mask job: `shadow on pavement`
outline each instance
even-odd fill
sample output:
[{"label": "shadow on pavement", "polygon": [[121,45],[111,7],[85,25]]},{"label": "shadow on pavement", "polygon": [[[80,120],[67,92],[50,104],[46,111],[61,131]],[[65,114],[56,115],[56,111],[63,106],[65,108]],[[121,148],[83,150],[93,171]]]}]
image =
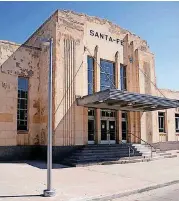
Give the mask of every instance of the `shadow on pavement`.
[{"label": "shadow on pavement", "polygon": [[[47,169],[47,163],[43,161],[25,161],[25,163],[34,167],[41,169]],[[60,169],[67,168],[69,167],[61,164],[54,164],[53,162],[52,168],[55,169]]]},{"label": "shadow on pavement", "polygon": [[14,198],[18,197],[16,198],[21,197],[41,197],[44,195],[40,194],[42,195],[36,194],[38,195],[9,195],[5,196],[7,195],[1,196],[0,194],[0,198],[13,198],[14,196]]},{"label": "shadow on pavement", "polygon": [[[43,161],[35,160],[30,161],[32,160],[24,160],[22,161],[0,161],[1,165],[3,163],[12,163],[23,164],[27,164],[34,167],[41,169],[47,169],[47,162]],[[52,167],[54,168],[52,169],[58,169],[69,168],[71,167],[60,164],[53,163]]]}]

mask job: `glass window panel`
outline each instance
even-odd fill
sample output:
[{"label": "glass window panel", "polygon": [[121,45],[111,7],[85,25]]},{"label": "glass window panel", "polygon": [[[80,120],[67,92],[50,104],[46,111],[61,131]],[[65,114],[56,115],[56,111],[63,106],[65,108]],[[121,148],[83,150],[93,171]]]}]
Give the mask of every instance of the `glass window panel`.
[{"label": "glass window panel", "polygon": [[105,111],[102,111],[102,116],[105,117]]},{"label": "glass window panel", "polygon": [[21,91],[21,97],[19,98],[26,98],[26,93],[23,91]]},{"label": "glass window panel", "polygon": [[93,83],[93,71],[89,71],[88,69],[88,83]]},{"label": "glass window panel", "polygon": [[92,94],[93,92],[93,86],[90,84],[88,84],[88,94]]},{"label": "glass window panel", "polygon": [[28,101],[27,97],[28,99],[28,79],[26,78],[18,78],[18,101],[17,108],[18,106],[17,115],[17,129],[20,130],[27,130],[27,113]]},{"label": "glass window panel", "polygon": [[179,114],[175,114],[175,126],[176,132],[179,132]]},{"label": "glass window panel", "polygon": [[100,64],[101,65],[100,72],[100,89],[103,90],[110,88],[114,88],[115,83],[114,82],[115,75],[114,68],[114,63],[112,62],[106,61],[101,59]]},{"label": "glass window panel", "polygon": [[18,81],[18,88],[19,90],[28,91],[28,79],[26,78],[19,78]]},{"label": "glass window panel", "polygon": [[89,70],[93,71],[94,61],[94,59],[93,58],[88,56],[88,60],[87,58],[88,62],[88,70]]},{"label": "glass window panel", "polygon": [[127,90],[127,85],[126,72],[126,66],[121,65],[120,68],[120,76],[121,90]]},{"label": "glass window panel", "polygon": [[93,94],[93,90],[94,80],[93,82],[94,78],[94,72],[93,74],[94,68],[94,59],[93,58],[88,56],[87,58],[88,64],[88,94]]},{"label": "glass window panel", "polygon": [[159,129],[159,132],[165,132],[165,113],[161,112],[158,113]]},{"label": "glass window panel", "polygon": [[20,119],[25,119],[25,112],[26,111],[22,110],[20,112]]}]

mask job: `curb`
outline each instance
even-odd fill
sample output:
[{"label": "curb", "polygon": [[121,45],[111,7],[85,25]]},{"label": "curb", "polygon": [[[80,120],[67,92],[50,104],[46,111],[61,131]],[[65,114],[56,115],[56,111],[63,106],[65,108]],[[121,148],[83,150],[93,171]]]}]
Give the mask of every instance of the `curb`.
[{"label": "curb", "polygon": [[76,200],[81,201],[108,201],[119,198],[126,197],[131,195],[145,192],[160,188],[172,185],[179,183],[179,180],[172,180],[174,181],[167,182],[162,184],[152,185],[148,187],[143,188],[130,191],[121,193],[119,193],[111,195],[91,197],[90,199],[90,197],[74,199],[71,199],[71,201],[73,200],[74,201]]}]

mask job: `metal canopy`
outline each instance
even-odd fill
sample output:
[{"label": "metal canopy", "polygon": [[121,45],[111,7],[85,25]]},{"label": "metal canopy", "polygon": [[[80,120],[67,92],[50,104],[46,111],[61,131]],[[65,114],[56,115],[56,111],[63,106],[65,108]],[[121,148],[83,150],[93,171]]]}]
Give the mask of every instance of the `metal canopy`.
[{"label": "metal canopy", "polygon": [[146,94],[142,94],[131,92],[123,91],[116,89],[108,89],[103,91],[97,92],[91,95],[84,96],[79,98],[77,98],[77,105],[80,106],[95,108],[108,109],[118,110],[129,111],[144,111],[142,112],[149,111],[162,110],[164,109],[175,108],[179,107],[179,100],[171,99],[160,97],[150,95]]}]

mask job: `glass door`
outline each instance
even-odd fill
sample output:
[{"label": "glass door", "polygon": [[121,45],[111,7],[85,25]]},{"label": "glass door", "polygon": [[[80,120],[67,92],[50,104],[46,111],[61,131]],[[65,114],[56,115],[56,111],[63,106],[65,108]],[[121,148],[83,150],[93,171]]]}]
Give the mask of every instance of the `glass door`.
[{"label": "glass door", "polygon": [[116,112],[112,110],[101,110],[101,144],[112,144],[116,143]]},{"label": "glass door", "polygon": [[109,131],[110,143],[114,144],[116,139],[116,130],[115,121],[113,121],[109,120],[108,123]]},{"label": "glass door", "polygon": [[115,121],[113,120],[101,120],[101,144],[115,144],[116,142],[116,130]]},{"label": "glass door", "polygon": [[94,144],[94,135],[95,131],[94,128],[95,130],[94,125],[94,120],[88,120],[88,144]]},{"label": "glass door", "polygon": [[105,143],[107,140],[107,120],[101,120],[101,142]]},{"label": "glass door", "polygon": [[127,143],[127,114],[128,113],[124,112],[122,114],[122,142]]},{"label": "glass door", "polygon": [[95,110],[90,108],[88,110],[88,144],[94,144],[95,142]]}]

